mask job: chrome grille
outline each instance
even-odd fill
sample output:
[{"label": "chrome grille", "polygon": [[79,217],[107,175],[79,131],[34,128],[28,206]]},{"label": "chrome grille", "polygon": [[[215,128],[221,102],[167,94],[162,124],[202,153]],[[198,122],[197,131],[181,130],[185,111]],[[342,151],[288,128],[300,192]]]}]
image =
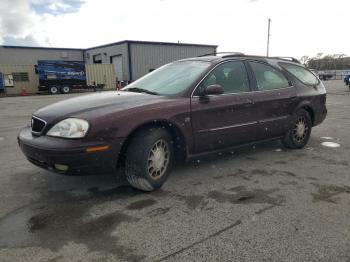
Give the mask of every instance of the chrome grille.
[{"label": "chrome grille", "polygon": [[32,133],[37,135],[41,134],[41,133],[45,127],[46,126],[46,122],[45,121],[34,116],[33,115],[31,122]]}]

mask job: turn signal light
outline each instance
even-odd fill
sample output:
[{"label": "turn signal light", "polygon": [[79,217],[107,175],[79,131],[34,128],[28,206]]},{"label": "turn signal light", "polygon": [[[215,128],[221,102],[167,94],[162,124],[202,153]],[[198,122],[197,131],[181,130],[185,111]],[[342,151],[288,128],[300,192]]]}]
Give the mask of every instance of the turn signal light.
[{"label": "turn signal light", "polygon": [[86,152],[90,153],[93,152],[105,151],[105,150],[109,149],[109,146],[107,145],[103,146],[99,146],[86,148]]}]

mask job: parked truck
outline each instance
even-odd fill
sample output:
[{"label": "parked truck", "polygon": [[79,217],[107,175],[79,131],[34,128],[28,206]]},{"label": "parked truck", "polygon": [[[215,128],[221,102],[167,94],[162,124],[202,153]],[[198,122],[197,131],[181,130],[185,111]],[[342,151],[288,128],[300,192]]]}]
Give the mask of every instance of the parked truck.
[{"label": "parked truck", "polygon": [[69,93],[73,89],[89,89],[91,88],[95,90],[103,88],[105,84],[96,84],[88,85],[87,83],[85,65],[84,61],[72,61],[50,60],[39,60],[37,65],[35,67],[35,71],[39,77],[39,84],[38,89],[40,92],[47,91],[52,94],[63,93]]},{"label": "parked truck", "polygon": [[0,93],[4,92],[4,82],[3,75],[0,71]]}]

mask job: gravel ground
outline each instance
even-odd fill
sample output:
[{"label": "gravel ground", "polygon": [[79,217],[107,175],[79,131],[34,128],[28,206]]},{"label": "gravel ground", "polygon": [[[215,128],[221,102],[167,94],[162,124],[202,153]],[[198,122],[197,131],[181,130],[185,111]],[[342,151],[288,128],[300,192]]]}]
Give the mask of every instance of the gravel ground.
[{"label": "gravel ground", "polygon": [[[350,160],[350,92],[341,81],[327,81],[326,85],[328,91],[327,104],[329,113],[324,123],[313,129],[309,145],[303,150],[285,150],[278,141],[249,146],[231,152],[203,157],[177,167],[161,190],[151,193],[141,193],[127,186],[123,181],[112,176],[69,177],[52,174],[29,163],[19,150],[16,140],[18,130],[29,122],[31,113],[42,106],[80,94],[67,95],[0,98],[0,198],[0,261],[308,261],[350,261]],[[337,143],[341,146],[336,148],[324,146],[323,142]]]}]

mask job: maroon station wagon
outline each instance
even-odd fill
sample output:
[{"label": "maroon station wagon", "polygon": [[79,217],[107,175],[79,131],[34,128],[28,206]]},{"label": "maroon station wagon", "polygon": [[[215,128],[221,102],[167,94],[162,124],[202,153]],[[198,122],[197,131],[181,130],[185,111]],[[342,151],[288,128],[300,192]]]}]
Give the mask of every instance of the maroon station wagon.
[{"label": "maroon station wagon", "polygon": [[315,75],[293,58],[278,58],[249,56],[239,53],[226,53],[181,60],[165,65],[141,78],[120,91],[101,92],[72,98],[45,107],[33,113],[31,125],[21,130],[18,140],[21,149],[30,162],[40,167],[66,175],[114,173],[122,172],[133,187],[146,191],[151,191],[160,187],[166,181],[175,159],[188,159],[194,156],[256,141],[271,139],[281,139],[285,147],[292,149],[303,148],[308,142],[312,127],[321,123],[326,118],[326,91],[324,85]]}]

